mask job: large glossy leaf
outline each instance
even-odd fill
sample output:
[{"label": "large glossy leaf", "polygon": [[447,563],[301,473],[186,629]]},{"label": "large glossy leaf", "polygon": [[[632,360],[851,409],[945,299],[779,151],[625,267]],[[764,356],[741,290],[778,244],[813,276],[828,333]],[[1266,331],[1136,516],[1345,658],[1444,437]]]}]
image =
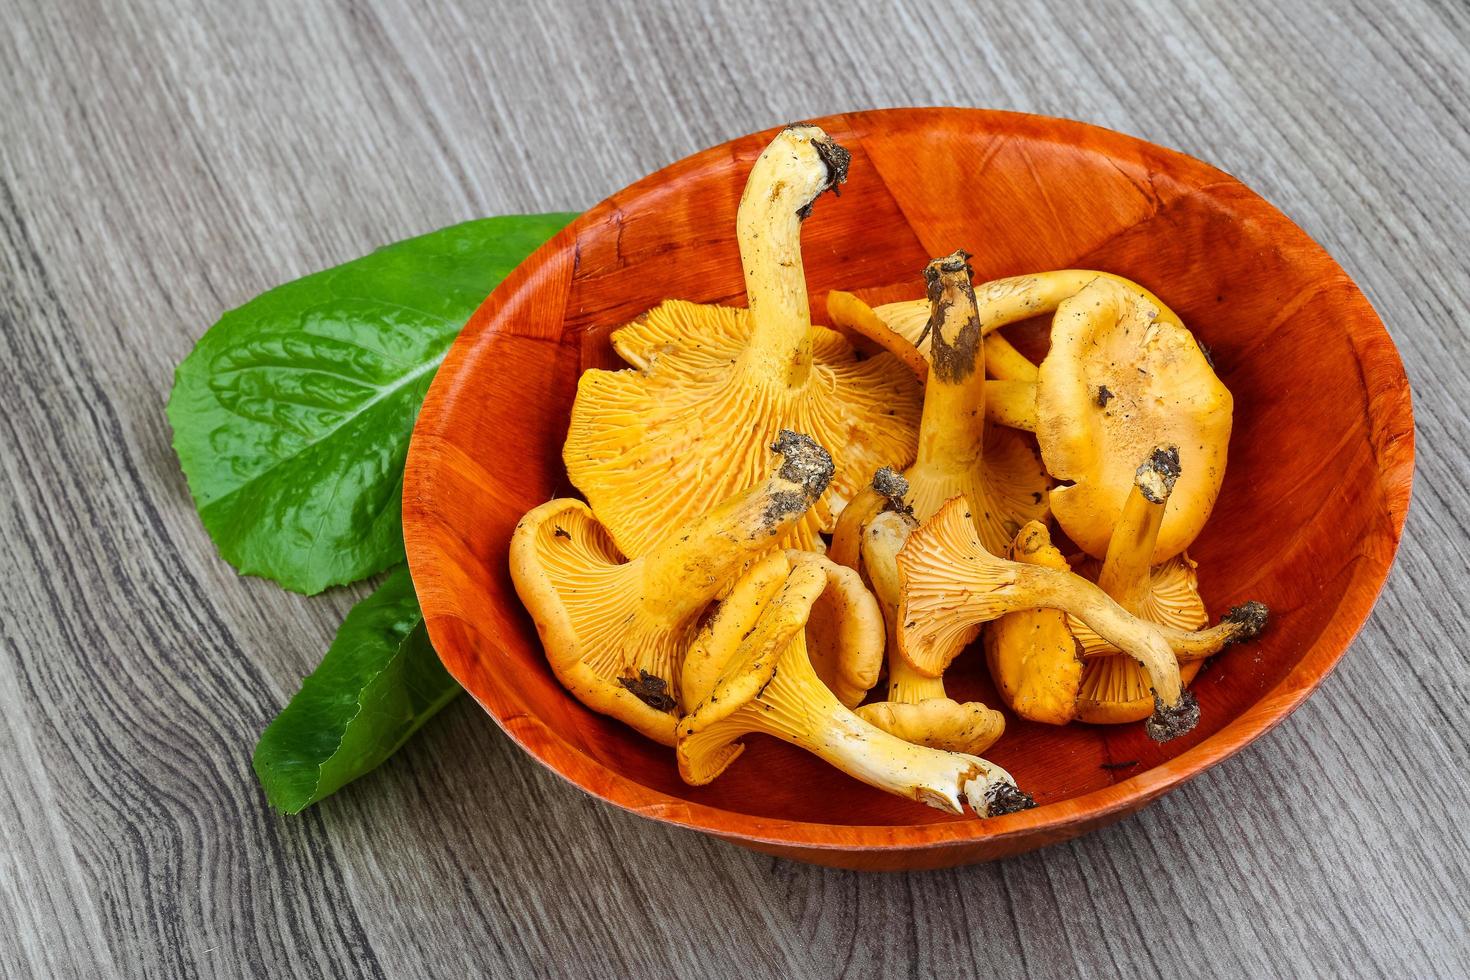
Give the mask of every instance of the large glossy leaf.
[{"label": "large glossy leaf", "polygon": [[296,813],[381,764],[416,730],[461,690],[439,661],[428,640],[407,568],[401,566],[350,611],[319,667],[305,679],[299,692],[262,734],[254,755],[254,768],[271,804],[288,813]]},{"label": "large glossy leaf", "polygon": [[403,559],[400,505],[403,466],[412,426],[435,369],[471,312],[520,261],[574,217],[571,213],[499,217],[472,221],[386,247],[360,259],[283,285],[222,316],[178,368],[168,410],[176,449],[205,526],[225,559],[244,573],[267,577],[294,591],[312,593],[374,574]]}]

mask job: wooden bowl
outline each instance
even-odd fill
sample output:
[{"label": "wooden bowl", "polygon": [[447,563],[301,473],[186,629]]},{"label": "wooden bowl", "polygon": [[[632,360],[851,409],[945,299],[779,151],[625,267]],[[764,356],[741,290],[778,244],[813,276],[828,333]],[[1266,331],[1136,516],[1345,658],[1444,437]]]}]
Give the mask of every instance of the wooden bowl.
[{"label": "wooden bowl", "polygon": [[[1077,122],[1004,112],[939,108],[861,112],[816,121],[854,155],[841,197],[824,196],[803,229],[805,265],[816,310],[831,287],[884,299],[920,295],[920,272],[928,258],[962,247],[973,253],[977,280],[1065,267],[1098,268],[1130,277],[1160,294],[1208,346],[1237,403],[1228,474],[1211,523],[1190,552],[1200,563],[1202,592],[1213,615],[1248,597],[1266,601],[1274,616],[1263,639],[1217,657],[1194,684],[1203,718],[1193,734],[1160,746],[1150,742],[1141,725],[1048,727],[1016,720],[989,754],[1038,799],[1037,809],[995,819],[956,818],[868,788],[792,747],[757,735],[731,770],[706,788],[682,784],[671,751],[580,705],[555,681],[507,574],[507,539],[521,514],[551,497],[571,494],[560,455],[578,374],[587,367],[621,367],[608,345],[608,332],[666,298],[744,304],[734,216],[747,172],[774,130],[708,149],[653,174],[594,207],[532,256],[477,311],[441,366],[416,427],[405,478],[404,523],[408,557],[434,645],[449,669],[509,735],[544,765],[603,800],[656,820],[702,831],[760,851],[830,865],[869,869],[930,868],[996,858],[1071,838],[1120,818],[1241,749],[1292,712],[1332,669],[1368,616],[1395,554],[1410,496],[1414,444],[1410,394],[1397,352],[1372,308],[1342,269],[1289,219],[1229,175],[1174,151]],[[980,655],[972,650],[946,676],[955,695],[998,703]]]}]

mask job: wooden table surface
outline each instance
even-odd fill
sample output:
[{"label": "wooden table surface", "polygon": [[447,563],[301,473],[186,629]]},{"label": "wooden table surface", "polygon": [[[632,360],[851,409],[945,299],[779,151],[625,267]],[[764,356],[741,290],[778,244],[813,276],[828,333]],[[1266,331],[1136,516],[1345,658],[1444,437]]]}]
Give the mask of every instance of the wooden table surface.
[{"label": "wooden table surface", "polygon": [[[954,5],[802,3],[553,3],[269,0],[237,4],[0,0],[0,724],[0,976],[853,976],[1006,975],[1463,976],[1470,972],[1470,847],[1467,843],[1470,561],[1470,357],[1470,10],[1461,0],[1157,2],[1146,13],[1106,0],[1084,15],[1063,0]],[[1080,118],[1178,148],[1231,171],[1286,211],[1337,257],[1383,315],[1414,384],[1420,466],[1402,551],[1376,612],[1337,671],[1296,715],[1248,750],[1113,829],[1004,863],[933,873],[867,875],[791,864],[655,825],[597,803],[530,763],[468,699],[452,705],[386,767],[297,818],[269,812],[249,768],[254,737],[316,662],[355,591],[303,600],[220,562],[191,507],[162,411],[173,367],[218,314],[279,283],[398,239],[479,215],[585,207],[643,174],[713,142],[784,121],[852,108],[910,104],[995,106]]]}]

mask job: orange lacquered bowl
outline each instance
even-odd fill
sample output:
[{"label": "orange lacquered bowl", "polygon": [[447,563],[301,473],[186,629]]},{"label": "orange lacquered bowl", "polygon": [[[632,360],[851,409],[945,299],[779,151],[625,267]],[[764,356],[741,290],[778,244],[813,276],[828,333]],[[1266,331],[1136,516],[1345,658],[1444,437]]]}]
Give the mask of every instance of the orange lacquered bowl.
[{"label": "orange lacquered bowl", "polygon": [[[1270,604],[1272,625],[1260,640],[1217,656],[1194,684],[1203,719],[1191,735],[1157,746],[1138,725],[1049,727],[1009,717],[1006,735],[987,755],[1037,798],[1038,808],[989,820],[955,817],[872,790],[785,743],[753,735],[743,757],[709,787],[689,787],[679,779],[672,750],[580,705],[554,679],[508,574],[508,542],[519,517],[550,497],[572,494],[560,457],[578,376],[587,367],[621,367],[608,342],[609,332],[666,298],[744,304],[734,216],[749,167],[776,130],[741,138],[674,163],[592,208],[529,258],[479,307],[438,371],[414,433],[405,476],[404,527],[409,561],[432,640],[446,666],[505,731],[538,761],[591,794],[651,819],[698,830],[759,851],[830,865],[869,869],[933,868],[997,858],[1071,838],[1120,818],[1245,747],[1286,717],[1333,668],[1367,618],[1387,575],[1404,525],[1414,464],[1410,391],[1395,347],[1370,305],[1344,271],[1290,220],[1234,178],[1188,156],[1077,122],[1007,112],[938,108],[862,112],[815,120],[854,155],[841,197],[823,196],[802,230],[805,265],[818,322],[826,290],[841,287],[875,301],[918,296],[925,261],[960,247],[972,252],[977,280],[1059,268],[1097,268],[1135,279],[1160,295],[1208,347],[1236,402],[1228,473],[1212,520],[1190,553],[1200,564],[1202,593],[1213,615],[1249,597]],[[972,650],[945,675],[952,695],[999,704],[981,656]]]}]

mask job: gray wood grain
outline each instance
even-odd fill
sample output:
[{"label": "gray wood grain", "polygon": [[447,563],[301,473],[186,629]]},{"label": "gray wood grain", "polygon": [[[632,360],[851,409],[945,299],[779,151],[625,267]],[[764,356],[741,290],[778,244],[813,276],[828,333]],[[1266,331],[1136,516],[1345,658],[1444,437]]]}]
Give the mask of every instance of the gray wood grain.
[{"label": "gray wood grain", "polygon": [[[265,0],[247,4],[0,1],[0,480],[0,976],[867,976],[994,975],[1461,976],[1469,975],[1470,637],[1470,435],[1470,262],[1470,10],[1457,0],[1096,3],[1086,15],[1064,0],[955,5],[752,2],[661,4]],[[527,761],[472,704],[457,703],[383,769],[297,819],[268,812],[248,768],[253,738],[315,662],[354,592],[305,600],[236,576],[217,558],[191,509],[161,411],[174,365],[218,313],[275,284],[413,234],[486,213],[582,208],[642,174],[715,141],[791,119],[854,108],[908,104],[980,104],[1082,118],[1182,149],[1232,171],[1287,211],[1346,265],[1391,326],[1415,386],[1421,466],[1402,551],[1379,608],[1341,667],[1302,710],[1264,740],[1119,827],[996,865],[933,873],[866,875],[789,864],[660,827],[595,803]]]}]

